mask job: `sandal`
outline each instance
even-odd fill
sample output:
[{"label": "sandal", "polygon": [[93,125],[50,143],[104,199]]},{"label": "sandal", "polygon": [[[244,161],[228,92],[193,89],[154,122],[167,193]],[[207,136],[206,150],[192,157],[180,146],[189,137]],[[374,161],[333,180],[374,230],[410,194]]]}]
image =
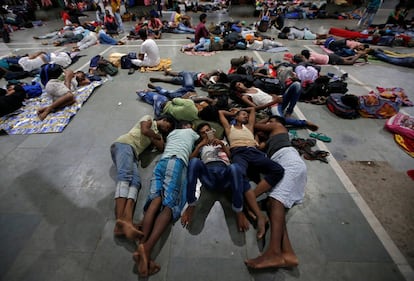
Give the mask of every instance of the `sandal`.
[{"label": "sandal", "polygon": [[309,136],[325,142],[331,142],[332,139],[326,135],[322,133],[318,133],[312,132],[314,133],[310,133]]}]

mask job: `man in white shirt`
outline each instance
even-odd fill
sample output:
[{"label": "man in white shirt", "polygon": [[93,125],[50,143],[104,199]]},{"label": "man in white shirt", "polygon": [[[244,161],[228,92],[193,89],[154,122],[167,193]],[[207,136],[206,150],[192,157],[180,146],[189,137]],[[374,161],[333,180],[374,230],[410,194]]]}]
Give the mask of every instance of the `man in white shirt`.
[{"label": "man in white shirt", "polygon": [[[137,59],[132,59],[131,62],[134,66],[140,67],[143,66],[150,66],[148,67],[157,66],[160,62],[160,54],[159,49],[156,43],[153,39],[148,38],[147,29],[140,29],[139,34],[140,38],[144,41],[141,45],[140,52]],[[130,74],[134,73],[135,69],[136,68],[131,68],[128,73],[129,74]]]}]

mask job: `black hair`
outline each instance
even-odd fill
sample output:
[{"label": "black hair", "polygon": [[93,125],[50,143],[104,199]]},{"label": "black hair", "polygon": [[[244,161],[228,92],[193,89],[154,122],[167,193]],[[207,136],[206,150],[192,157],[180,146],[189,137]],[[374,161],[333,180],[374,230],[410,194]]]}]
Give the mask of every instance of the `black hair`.
[{"label": "black hair", "polygon": [[309,59],[310,55],[310,51],[308,50],[302,50],[301,53],[306,59]]},{"label": "black hair", "polygon": [[290,31],[290,27],[284,27],[281,31],[281,33],[289,33]]},{"label": "black hair", "polygon": [[139,36],[142,40],[147,39],[148,35],[147,34],[147,29],[143,28],[141,28],[138,33]]},{"label": "black hair", "polygon": [[203,13],[199,16],[199,18],[200,22],[207,18],[207,14]]},{"label": "black hair", "polygon": [[181,129],[185,126],[187,125],[191,125],[192,127],[192,122],[190,121],[184,120],[180,120],[182,121],[179,121],[176,128]]},{"label": "black hair", "polygon": [[218,80],[217,82],[227,83],[229,81],[228,78],[227,74],[223,72],[220,72],[218,76]]},{"label": "black hair", "polygon": [[195,131],[199,134],[200,130],[205,126],[209,126],[207,127],[211,128],[211,125],[208,123],[206,122],[202,122],[204,123],[201,123],[197,126]]},{"label": "black hair", "polygon": [[155,119],[158,120],[162,120],[164,119],[171,124],[172,124],[172,127],[175,128],[177,123],[177,122],[171,115],[165,114],[166,115],[162,115]]},{"label": "black hair", "polygon": [[295,63],[299,63],[303,62],[303,57],[300,55],[297,54],[293,56],[293,60]]},{"label": "black hair", "polygon": [[370,45],[369,44],[365,44],[363,45],[365,49],[371,48],[370,47]]},{"label": "black hair", "polygon": [[286,122],[285,118],[277,115],[272,115],[269,117],[269,121],[271,119],[275,119],[276,121],[280,123],[284,126],[286,126]]}]

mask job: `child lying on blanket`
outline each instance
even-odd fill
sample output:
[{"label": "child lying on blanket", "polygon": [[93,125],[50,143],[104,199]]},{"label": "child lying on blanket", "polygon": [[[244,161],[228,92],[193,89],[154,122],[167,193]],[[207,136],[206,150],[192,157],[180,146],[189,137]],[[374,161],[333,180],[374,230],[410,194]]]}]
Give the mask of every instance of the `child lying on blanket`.
[{"label": "child lying on blanket", "polygon": [[45,90],[47,94],[51,97],[53,101],[51,105],[44,107],[39,109],[37,113],[40,120],[44,120],[48,114],[59,109],[77,102],[73,93],[76,87],[83,86],[90,84],[90,81],[83,72],[79,71],[75,74],[71,69],[66,69],[63,71],[65,76],[64,81],[58,79],[62,73],[57,72],[51,73],[50,79],[45,86]]}]

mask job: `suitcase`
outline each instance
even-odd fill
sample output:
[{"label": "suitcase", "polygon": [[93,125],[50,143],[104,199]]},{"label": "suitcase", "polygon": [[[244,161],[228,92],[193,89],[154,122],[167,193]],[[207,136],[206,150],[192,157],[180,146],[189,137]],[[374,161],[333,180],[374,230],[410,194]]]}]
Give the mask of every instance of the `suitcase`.
[{"label": "suitcase", "polygon": [[337,93],[333,93],[328,97],[326,103],[329,110],[336,115],[342,118],[347,119],[354,119],[360,117],[358,110],[344,104],[341,98],[345,95],[343,94]]}]

